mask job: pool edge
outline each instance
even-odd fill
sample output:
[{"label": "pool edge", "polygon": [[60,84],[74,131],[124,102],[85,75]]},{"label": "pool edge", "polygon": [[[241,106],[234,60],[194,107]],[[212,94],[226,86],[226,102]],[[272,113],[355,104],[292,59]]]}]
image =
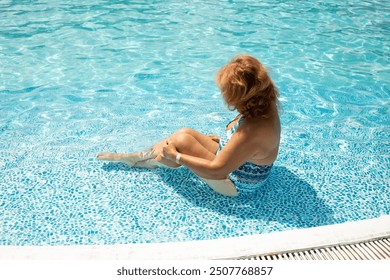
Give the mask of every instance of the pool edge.
[{"label": "pool edge", "polygon": [[85,245],[63,246],[0,246],[0,259],[15,260],[31,259],[42,260],[110,260],[131,259],[136,260],[211,259],[227,259],[266,254],[292,251],[352,243],[390,236],[390,215],[385,215],[378,218],[332,225],[286,231],[266,234],[252,235],[222,239],[197,241],[142,244],[114,245]]}]

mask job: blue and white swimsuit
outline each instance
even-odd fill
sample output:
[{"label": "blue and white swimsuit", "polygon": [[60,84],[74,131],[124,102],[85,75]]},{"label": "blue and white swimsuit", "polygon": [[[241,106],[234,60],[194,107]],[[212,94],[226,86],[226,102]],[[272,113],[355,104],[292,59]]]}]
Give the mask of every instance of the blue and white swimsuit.
[{"label": "blue and white swimsuit", "polygon": [[[229,178],[235,185],[239,194],[249,194],[254,192],[260,188],[265,182],[269,176],[273,165],[258,165],[248,161],[229,174]],[[220,137],[219,148],[217,154],[221,151],[223,147],[231,138],[242,122],[245,116],[242,116],[236,124],[230,129],[226,131],[226,136]]]}]

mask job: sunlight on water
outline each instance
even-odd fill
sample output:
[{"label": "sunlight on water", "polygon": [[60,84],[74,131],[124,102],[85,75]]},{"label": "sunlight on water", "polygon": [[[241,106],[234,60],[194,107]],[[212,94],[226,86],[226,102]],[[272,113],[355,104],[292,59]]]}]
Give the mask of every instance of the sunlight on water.
[{"label": "sunlight on water", "polygon": [[[66,1],[0,1],[0,204],[0,245],[117,244],[211,239],[271,232],[372,218],[390,213],[389,190],[390,150],[389,69],[390,7],[388,1],[243,1],[191,1],[185,4],[181,1]],[[215,71],[237,53],[249,53],[259,58],[269,69],[281,93],[282,145],[270,182],[252,198],[227,199],[213,193],[190,172],[185,169],[167,171],[131,169],[124,166],[97,162],[94,155],[103,150],[128,152],[144,148],[182,127],[192,127],[204,133],[222,134],[225,125],[235,114],[226,110],[214,82]]]}]

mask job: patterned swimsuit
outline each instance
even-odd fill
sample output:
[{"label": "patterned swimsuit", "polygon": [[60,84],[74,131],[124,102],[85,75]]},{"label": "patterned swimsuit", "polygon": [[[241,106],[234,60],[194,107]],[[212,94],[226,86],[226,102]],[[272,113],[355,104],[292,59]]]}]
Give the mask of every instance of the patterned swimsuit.
[{"label": "patterned swimsuit", "polygon": [[[248,161],[229,174],[230,180],[234,183],[236,187],[239,194],[251,194],[257,190],[264,184],[270,173],[273,165],[258,165]],[[220,137],[219,148],[217,154],[221,151],[223,147],[230,139],[244,119],[243,115],[236,124],[230,129],[226,131],[226,136]]]}]

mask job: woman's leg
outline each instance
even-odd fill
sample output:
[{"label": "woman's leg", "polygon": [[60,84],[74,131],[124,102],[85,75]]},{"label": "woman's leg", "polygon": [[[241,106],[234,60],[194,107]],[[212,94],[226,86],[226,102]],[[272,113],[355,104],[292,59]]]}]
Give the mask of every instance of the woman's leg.
[{"label": "woman's leg", "polygon": [[[219,144],[211,138],[187,127],[176,132],[166,139],[154,145],[149,152],[142,152],[131,154],[125,154],[103,153],[98,154],[97,158],[101,160],[111,160],[123,162],[131,166],[153,168],[160,166],[165,166],[175,168],[181,166],[173,161],[162,158],[162,149],[166,144],[168,140],[172,140],[176,148],[180,153],[187,154],[211,160],[214,159],[219,148]],[[226,196],[238,196],[237,190],[233,182],[228,178],[221,180],[212,180],[200,178],[206,183],[216,192]]]},{"label": "woman's leg", "polygon": [[156,144],[153,148],[156,152],[157,156],[155,160],[167,166],[172,167],[176,167],[181,166],[173,161],[162,158],[162,148],[166,145],[167,139],[173,142],[178,152],[210,160],[214,159],[219,146],[218,143],[213,140],[209,137],[192,129],[184,128],[176,132],[166,139]]},{"label": "woman's leg", "polygon": [[162,165],[175,168],[179,166],[176,162],[170,161],[162,158],[162,149],[166,144],[167,140],[173,141],[178,151],[182,153],[212,160],[215,156],[218,149],[218,143],[211,138],[201,133],[189,128],[183,128],[162,141],[156,144],[148,151],[129,154],[122,154],[102,152],[97,155],[97,159],[102,160],[115,161],[122,162],[131,166],[155,168]]},{"label": "woman's leg", "polygon": [[97,159],[100,160],[116,162],[121,162],[126,164],[130,166],[134,166],[137,162],[142,161],[144,161],[150,159],[155,158],[155,156],[152,151],[152,150],[148,151],[145,151],[128,154],[117,153],[103,152],[102,152],[97,155]]}]

